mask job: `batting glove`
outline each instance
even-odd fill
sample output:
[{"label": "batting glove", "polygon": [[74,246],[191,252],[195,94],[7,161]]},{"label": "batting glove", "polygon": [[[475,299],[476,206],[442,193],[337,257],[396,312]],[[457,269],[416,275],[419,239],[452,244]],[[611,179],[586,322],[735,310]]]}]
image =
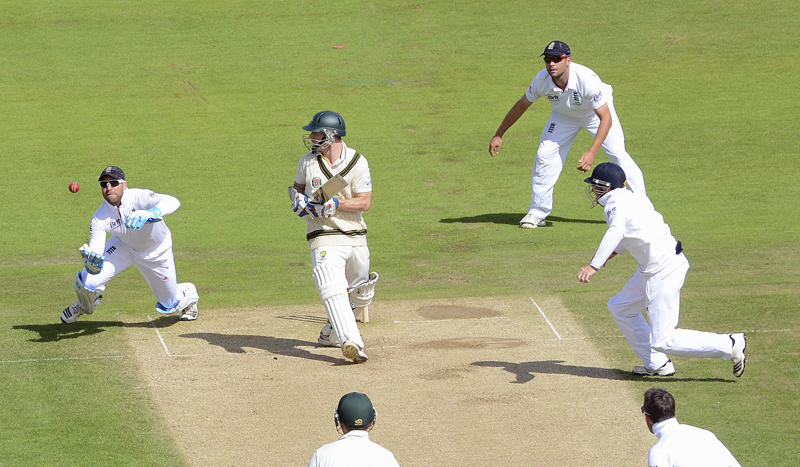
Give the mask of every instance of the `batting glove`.
[{"label": "batting glove", "polygon": [[339,203],[337,198],[332,198],[324,203],[309,203],[308,208],[313,217],[320,218],[318,217],[328,218],[332,217],[335,213],[338,207]]},{"label": "batting glove", "polygon": [[124,222],[127,227],[136,230],[141,229],[147,221],[151,223],[161,220],[161,212],[159,208],[155,207],[145,210],[140,210],[132,212],[130,216],[126,217]]},{"label": "batting glove", "polygon": [[308,197],[302,193],[297,192],[292,204],[292,211],[300,217],[307,216],[309,213],[307,207],[309,203]]},{"label": "batting glove", "polygon": [[104,263],[105,257],[99,254],[92,252],[88,250],[88,245],[83,245],[80,250],[81,255],[84,261],[84,266],[88,274],[94,275],[99,274],[102,270]]}]

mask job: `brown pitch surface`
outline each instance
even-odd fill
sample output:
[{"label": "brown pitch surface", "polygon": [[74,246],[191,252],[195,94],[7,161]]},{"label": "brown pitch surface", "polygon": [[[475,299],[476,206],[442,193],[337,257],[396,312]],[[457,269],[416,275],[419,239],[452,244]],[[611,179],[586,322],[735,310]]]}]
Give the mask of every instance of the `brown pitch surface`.
[{"label": "brown pitch surface", "polygon": [[[379,417],[370,438],[394,452],[402,466],[545,466],[568,465],[624,466],[646,465],[646,452],[656,441],[646,428],[639,410],[640,396],[632,392],[626,371],[611,368],[598,354],[590,340],[556,299],[542,296],[401,302],[378,301],[370,307],[370,324],[360,324],[370,361],[356,366],[343,358],[339,349],[316,347],[316,337],[326,318],[320,304],[293,308],[202,309],[198,322],[177,322],[175,316],[155,319],[153,327],[125,328],[144,379],[174,438],[191,466],[305,466],[316,448],[337,438],[332,413],[341,395],[353,391],[365,392],[372,400]],[[553,327],[544,318],[535,304],[539,305]]]}]

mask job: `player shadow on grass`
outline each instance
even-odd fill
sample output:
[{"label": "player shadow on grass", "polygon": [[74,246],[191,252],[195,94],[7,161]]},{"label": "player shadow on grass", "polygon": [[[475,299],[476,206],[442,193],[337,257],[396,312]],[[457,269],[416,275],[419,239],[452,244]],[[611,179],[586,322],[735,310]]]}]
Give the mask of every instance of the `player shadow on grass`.
[{"label": "player shadow on grass", "polygon": [[[615,380],[642,380],[641,376],[634,375],[629,371],[605,368],[578,366],[566,364],[562,361],[548,360],[544,361],[537,361],[517,363],[492,361],[482,361],[471,363],[475,366],[501,368],[515,375],[517,379],[511,384],[520,384],[527,383],[534,379],[537,373],[542,374],[559,374]],[[677,378],[673,377],[651,377],[655,380],[667,380],[671,382],[735,382],[729,379],[715,378]]]},{"label": "player shadow on grass", "polygon": [[315,345],[311,342],[295,339],[280,338],[270,336],[209,333],[190,333],[178,335],[179,337],[206,340],[209,344],[218,346],[230,353],[247,353],[244,347],[263,350],[272,354],[301,358],[329,363],[336,365],[342,365],[350,363],[341,356],[341,351],[337,351],[339,358],[327,355],[316,354],[302,348]]},{"label": "player shadow on grass", "polygon": [[25,330],[37,333],[40,337],[28,339],[28,341],[41,343],[54,342],[60,341],[66,339],[72,339],[94,335],[103,332],[108,328],[121,327],[128,327],[135,328],[139,327],[156,328],[162,328],[167,327],[179,322],[179,316],[161,316],[155,320],[135,323],[127,323],[119,321],[96,321],[86,320],[80,321],[70,324],[56,323],[46,324],[36,324],[14,325],[11,329],[20,330]]},{"label": "player shadow on grass", "polygon": [[[440,220],[441,223],[488,223],[518,226],[520,221],[525,215],[525,213],[490,213],[470,217],[452,218],[445,218]],[[596,224],[606,224],[605,220],[576,219],[553,216],[548,216],[546,220],[547,227],[555,223],[573,223]]]}]

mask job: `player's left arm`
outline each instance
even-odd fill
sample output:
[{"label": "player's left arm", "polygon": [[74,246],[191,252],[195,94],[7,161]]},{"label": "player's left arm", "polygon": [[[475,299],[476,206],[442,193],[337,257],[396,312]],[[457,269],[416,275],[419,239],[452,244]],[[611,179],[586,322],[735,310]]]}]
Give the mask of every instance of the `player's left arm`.
[{"label": "player's left arm", "polygon": [[371,206],[371,199],[372,191],[367,192],[354,192],[354,196],[351,198],[339,198],[338,203],[338,209],[343,211],[358,212],[365,212],[369,210]]},{"label": "player's left arm", "polygon": [[124,222],[126,226],[131,229],[138,230],[142,228],[145,223],[151,223],[161,221],[163,217],[176,211],[180,206],[180,201],[175,197],[168,195],[155,193],[150,191],[144,190],[137,203],[143,209],[137,209],[125,218]]},{"label": "player's left arm", "polygon": [[371,206],[372,188],[371,173],[365,159],[362,159],[359,175],[352,183],[353,197],[347,198],[340,198],[338,201],[338,209],[351,212],[365,212],[369,210]]},{"label": "player's left arm", "polygon": [[598,152],[601,148],[609,132],[612,125],[612,115],[607,103],[593,110],[600,120],[598,128],[591,146],[588,151],[581,156],[577,169],[584,172],[588,172],[592,167],[595,158]]},{"label": "player's left arm", "polygon": [[160,194],[151,192],[147,197],[148,199],[149,209],[158,210],[161,215],[155,217],[162,217],[174,213],[181,205],[180,201],[172,195]]}]

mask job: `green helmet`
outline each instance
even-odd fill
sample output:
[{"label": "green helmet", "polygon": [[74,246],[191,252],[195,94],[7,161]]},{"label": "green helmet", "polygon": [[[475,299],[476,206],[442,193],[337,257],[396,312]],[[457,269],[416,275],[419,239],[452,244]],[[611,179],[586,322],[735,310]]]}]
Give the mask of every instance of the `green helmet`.
[{"label": "green helmet", "polygon": [[340,400],[335,415],[336,421],[351,428],[360,429],[368,427],[376,419],[376,413],[370,400],[365,394],[356,392],[345,394]]},{"label": "green helmet", "polygon": [[316,113],[312,118],[308,125],[303,126],[302,128],[307,131],[324,133],[324,130],[329,130],[332,134],[343,138],[346,134],[346,130],[345,121],[339,113],[327,110]]}]

